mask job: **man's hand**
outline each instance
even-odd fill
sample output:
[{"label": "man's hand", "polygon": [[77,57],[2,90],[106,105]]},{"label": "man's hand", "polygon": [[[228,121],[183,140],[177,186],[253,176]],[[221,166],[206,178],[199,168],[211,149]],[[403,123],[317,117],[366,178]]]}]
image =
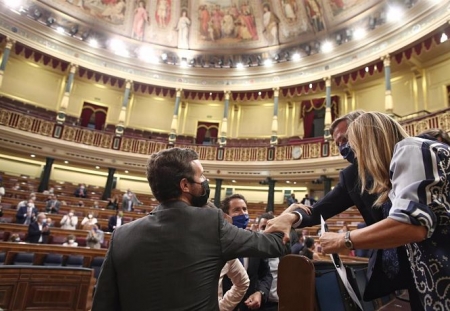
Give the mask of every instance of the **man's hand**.
[{"label": "man's hand", "polygon": [[264,232],[266,233],[275,232],[284,232],[283,243],[287,244],[286,243],[290,241],[289,240],[290,232],[292,225],[293,224],[297,221],[298,221],[298,215],[294,213],[286,213],[281,215],[270,220],[268,220],[266,228]]},{"label": "man's hand", "polygon": [[320,237],[320,243],[322,247],[322,252],[327,254],[338,253],[342,251],[347,249],[344,243],[344,239],[345,233],[325,232]]},{"label": "man's hand", "polygon": [[282,214],[289,213],[294,211],[299,208],[302,209],[309,215],[311,214],[311,209],[312,207],[305,205],[304,205],[300,203],[293,203],[286,209],[282,212]]},{"label": "man's hand", "polygon": [[262,300],[262,296],[260,292],[258,291],[249,296],[249,297],[244,303],[246,304],[249,309],[256,310],[260,308],[261,306]]}]

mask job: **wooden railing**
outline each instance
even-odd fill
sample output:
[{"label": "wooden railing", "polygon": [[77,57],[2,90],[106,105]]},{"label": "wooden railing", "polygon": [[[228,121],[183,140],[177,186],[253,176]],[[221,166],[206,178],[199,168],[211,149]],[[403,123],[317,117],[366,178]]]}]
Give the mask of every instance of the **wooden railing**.
[{"label": "wooden railing", "polygon": [[[67,124],[58,124],[52,121],[46,120],[15,111],[0,108],[0,125],[6,126],[20,130],[55,138],[96,147],[141,154],[149,154],[168,148],[168,143],[143,138],[114,136],[114,133],[94,130]],[[311,140],[302,140],[298,143],[273,147],[239,146],[221,148],[217,146],[209,146],[186,144],[175,144],[176,147],[193,148],[199,155],[201,160],[234,161],[281,161],[292,160],[292,149],[297,146],[302,150],[301,159],[312,159],[339,155],[337,148],[322,138]],[[429,128],[440,128],[444,130],[450,130],[450,108],[427,115],[403,123],[406,130],[410,135],[416,135]]]}]

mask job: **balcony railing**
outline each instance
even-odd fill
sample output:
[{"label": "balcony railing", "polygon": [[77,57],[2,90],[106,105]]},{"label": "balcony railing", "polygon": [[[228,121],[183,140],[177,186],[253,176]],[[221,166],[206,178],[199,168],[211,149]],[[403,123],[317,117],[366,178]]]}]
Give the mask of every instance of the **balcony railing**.
[{"label": "balcony railing", "polygon": [[[12,110],[0,108],[0,124],[15,129],[71,142],[95,147],[147,155],[168,148],[169,144],[164,142],[138,137],[121,137],[109,132],[94,130],[67,124],[58,124],[54,121]],[[221,148],[216,145],[199,145],[175,143],[174,147],[189,148],[193,149],[198,153],[201,160],[218,161],[238,161],[242,162],[251,161],[285,161],[294,160],[292,154],[293,148],[300,147],[300,159],[315,159],[339,155],[339,151],[333,143],[326,142],[322,137],[314,139],[302,140],[289,145],[267,146],[233,146]],[[439,128],[446,131],[450,130],[450,108],[412,119],[402,123],[408,133],[413,136],[427,129],[434,128]]]}]

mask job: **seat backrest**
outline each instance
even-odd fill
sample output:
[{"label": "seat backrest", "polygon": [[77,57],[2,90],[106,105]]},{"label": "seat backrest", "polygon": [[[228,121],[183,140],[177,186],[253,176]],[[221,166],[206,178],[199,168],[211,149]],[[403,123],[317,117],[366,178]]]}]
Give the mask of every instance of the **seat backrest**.
[{"label": "seat backrest", "polygon": [[101,270],[102,265],[104,261],[104,257],[94,257],[91,263],[91,267],[94,271],[94,277],[97,278]]},{"label": "seat backrest", "polygon": [[311,260],[304,256],[291,254],[286,256],[281,259],[278,268],[278,274],[277,289],[279,297],[279,311],[299,310],[306,311],[314,311],[315,307],[315,269]]},{"label": "seat backrest", "polygon": [[84,256],[78,255],[69,255],[67,258],[67,260],[65,266],[72,267],[83,267],[84,261]]},{"label": "seat backrest", "polygon": [[13,261],[13,265],[33,265],[34,257],[35,253],[21,252],[19,253],[17,253]]},{"label": "seat backrest", "polygon": [[0,241],[8,241],[10,234],[10,232],[6,231],[0,231]]},{"label": "seat backrest", "polygon": [[63,260],[63,255],[61,254],[56,254],[50,253],[48,254],[47,254],[43,263],[44,266],[62,266]]},{"label": "seat backrest", "polygon": [[50,244],[55,244],[62,245],[65,241],[66,243],[67,238],[64,236],[60,236],[54,235],[52,239]]},{"label": "seat backrest", "polygon": [[4,264],[6,257],[6,252],[0,252],[0,265],[4,265]]}]

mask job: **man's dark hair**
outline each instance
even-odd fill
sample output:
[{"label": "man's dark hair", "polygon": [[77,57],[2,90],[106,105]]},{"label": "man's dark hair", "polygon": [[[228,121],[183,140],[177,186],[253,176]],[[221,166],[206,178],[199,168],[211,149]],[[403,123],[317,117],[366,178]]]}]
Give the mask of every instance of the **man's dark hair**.
[{"label": "man's dark hair", "polygon": [[258,226],[259,224],[261,220],[261,219],[265,219],[269,220],[275,218],[274,215],[273,215],[269,213],[265,213],[261,215],[258,219]]},{"label": "man's dark hair", "polygon": [[198,159],[197,153],[191,149],[171,148],[152,154],[148,160],[147,169],[147,179],[153,194],[159,202],[164,202],[169,200],[179,198],[181,195],[180,182],[184,177],[191,181],[193,180],[195,173],[191,162]]},{"label": "man's dark hair", "polygon": [[314,239],[310,237],[307,237],[306,239],[305,237],[304,244],[306,247],[307,248],[311,248],[314,244]]},{"label": "man's dark hair", "polygon": [[365,111],[361,110],[356,110],[354,111],[349,113],[339,118],[335,119],[332,123],[330,127],[330,134],[333,135],[334,131],[339,123],[345,121],[347,124],[348,125],[361,115],[365,113]]},{"label": "man's dark hair", "polygon": [[224,213],[228,215],[229,213],[230,201],[234,199],[240,199],[244,201],[247,206],[247,202],[245,198],[245,197],[239,194],[234,194],[227,197],[220,202],[220,207]]}]

